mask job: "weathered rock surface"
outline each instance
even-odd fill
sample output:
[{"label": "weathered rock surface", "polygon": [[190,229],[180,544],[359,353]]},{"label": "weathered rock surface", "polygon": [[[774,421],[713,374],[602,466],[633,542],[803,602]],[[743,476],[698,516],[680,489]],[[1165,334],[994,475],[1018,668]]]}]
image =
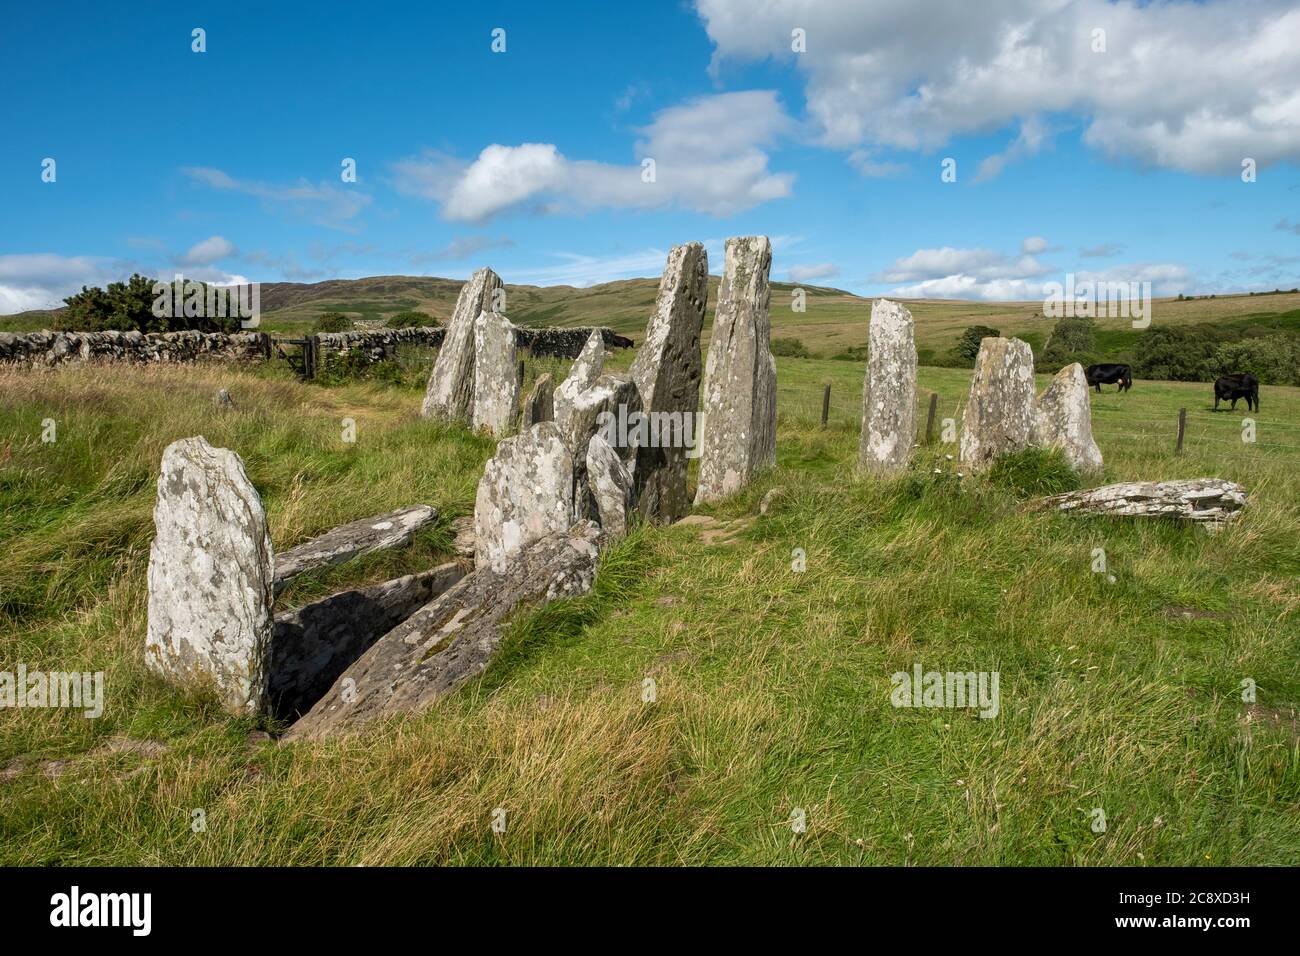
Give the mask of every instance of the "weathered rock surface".
[{"label": "weathered rock surface", "polygon": [[147,664],[156,672],[181,683],[211,683],[227,711],[240,715],[260,713],[265,704],[272,625],[272,550],[264,509],[238,455],[227,449],[214,448],[199,436],[173,442],[164,450],[154,512],[156,535],[151,547],[148,574],[148,621],[145,654]]},{"label": "weathered rock surface", "polygon": [[474,518],[475,562],[477,568],[490,568],[502,574],[512,555],[531,543],[555,532],[567,529],[573,523],[574,501],[573,454],[562,440],[556,424],[544,422],[501,442],[494,457],[487,462],[477,489]]},{"label": "weathered rock surface", "polygon": [[608,374],[602,376],[591,386],[575,398],[564,421],[560,426],[560,437],[573,456],[573,474],[575,489],[573,519],[597,517],[596,505],[590,494],[586,477],[588,443],[594,435],[601,434],[617,455],[627,463],[630,472],[637,449],[638,434],[637,417],[642,410],[638,389],[630,377]]},{"label": "weathered rock surface", "polygon": [[593,331],[563,382],[556,388],[553,397],[553,420],[563,428],[572,405],[577,396],[593,385],[602,374],[604,358],[604,349],[603,340],[598,332]]},{"label": "weathered rock surface", "polygon": [[727,239],[725,265],[704,377],[700,464],[695,504],[699,505],[729,497],[745,485],[756,471],[775,464],[776,393],[776,366],[770,349],[769,288],[771,245],[765,236]]},{"label": "weathered rock surface", "polygon": [[336,564],[367,553],[408,544],[417,531],[436,522],[439,513],[433,508],[422,503],[342,525],[276,555],[274,561],[274,589],[277,594],[296,576],[319,567]]},{"label": "weathered rock surface", "polygon": [[493,293],[504,285],[499,276],[489,268],[477,270],[462,289],[431,373],[422,407],[422,416],[448,421],[459,421],[471,426],[473,419],[475,346],[475,324],[480,313],[494,309]]},{"label": "weathered rock surface", "polygon": [[472,427],[477,430],[484,430],[496,437],[504,436],[515,423],[518,403],[519,381],[517,369],[514,327],[503,314],[496,312],[483,312],[477,318],[475,324],[475,351],[474,396],[472,411]]},{"label": "weathered rock surface", "polygon": [[533,425],[543,421],[552,421],[554,417],[554,382],[550,373],[545,373],[537,379],[525,399],[520,420],[520,431],[525,430]]},{"label": "weathered rock surface", "polygon": [[450,529],[454,534],[453,549],[457,555],[468,560],[472,563],[475,555],[476,547],[476,537],[474,529],[474,515],[468,515],[453,520],[450,524]]},{"label": "weathered rock surface", "polygon": [[1243,486],[1221,479],[1207,478],[1150,482],[1125,482],[1048,497],[1037,502],[1039,507],[1067,513],[1149,517],[1168,517],[1218,526],[1236,515],[1245,506],[1248,495]]},{"label": "weathered rock surface", "polygon": [[1092,435],[1089,387],[1083,367],[1077,362],[1060,370],[1035,404],[1035,444],[1045,448],[1059,448],[1073,467],[1083,473],[1099,473],[1103,467],[1102,455]]},{"label": "weathered rock surface", "polygon": [[858,456],[859,467],[870,473],[881,475],[895,474],[906,469],[912,455],[916,430],[917,357],[914,338],[914,322],[908,309],[885,298],[873,302],[869,333],[869,354],[864,382],[863,413]]},{"label": "weathered rock surface", "polygon": [[421,712],[458,686],[484,672],[500,649],[508,617],[519,610],[536,608],[554,599],[587,593],[594,580],[600,531],[592,522],[582,522],[567,530],[547,535],[518,552],[501,571],[481,566],[375,643],[289,731],[286,740],[316,739],[357,731],[373,721],[403,713]]},{"label": "weathered rock surface", "polygon": [[585,473],[588,491],[602,531],[602,543],[607,545],[622,540],[627,534],[629,523],[629,511],[634,500],[633,476],[619,455],[601,435],[597,434],[590,438],[586,451]]},{"label": "weathered rock surface", "polygon": [[671,248],[645,338],[629,372],[639,391],[644,412],[670,424],[659,429],[661,440],[638,448],[635,464],[638,510],[647,520],[657,523],[671,523],[689,511],[691,504],[687,490],[688,450],[684,438],[698,439],[697,419],[702,371],[700,336],[708,298],[708,255],[701,243],[693,242]]},{"label": "weathered rock surface", "polygon": [[1035,425],[1035,392],[1032,350],[1028,344],[1016,338],[986,337],[981,343],[963,416],[960,440],[960,461],[972,472],[986,471],[998,457],[1020,451],[1033,445]]},{"label": "weathered rock surface", "polygon": [[309,710],[329,689],[341,674],[380,638],[460,580],[469,570],[464,562],[451,562],[422,573],[409,575],[364,588],[341,592],[275,617],[271,653],[269,711],[278,719],[291,719]]}]

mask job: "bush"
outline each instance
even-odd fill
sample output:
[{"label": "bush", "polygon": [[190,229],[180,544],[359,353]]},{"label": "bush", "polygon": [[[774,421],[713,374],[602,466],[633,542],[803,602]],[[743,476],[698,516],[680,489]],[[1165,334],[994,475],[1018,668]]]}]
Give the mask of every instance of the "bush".
[{"label": "bush", "polygon": [[975,325],[965,329],[954,347],[954,353],[960,358],[973,363],[977,357],[982,339],[986,337],[999,337],[1001,334],[999,329],[981,325]]},{"label": "bush", "polygon": [[416,328],[427,327],[436,328],[441,324],[438,320],[424,312],[415,310],[407,310],[394,315],[385,321],[385,328],[392,329]]},{"label": "bush", "polygon": [[1081,484],[1080,477],[1059,449],[1030,448],[1020,452],[1002,457],[996,460],[986,475],[990,483],[1007,489],[1019,497],[1037,497],[1062,493],[1078,489]]},{"label": "bush", "polygon": [[1218,345],[1206,368],[1206,378],[1237,372],[1249,372],[1257,376],[1262,384],[1300,386],[1300,338],[1284,334],[1276,334]]},{"label": "bush", "polygon": [[[110,283],[106,289],[84,286],[81,291],[64,299],[66,308],[59,312],[54,322],[56,329],[67,331],[137,331],[142,333],[193,330],[206,332],[238,330],[240,322],[237,317],[222,318],[184,315],[185,287],[173,286],[171,307],[161,306],[162,315],[154,314],[155,282],[140,274],[133,274],[127,281]],[[186,284],[206,298],[208,286],[190,281]]]},{"label": "bush", "polygon": [[800,339],[793,337],[775,338],[771,343],[771,351],[774,356],[781,357],[809,358],[810,354]]},{"label": "bush", "polygon": [[351,319],[343,313],[335,312],[328,312],[320,315],[313,327],[313,333],[329,333],[351,331],[354,327]]}]

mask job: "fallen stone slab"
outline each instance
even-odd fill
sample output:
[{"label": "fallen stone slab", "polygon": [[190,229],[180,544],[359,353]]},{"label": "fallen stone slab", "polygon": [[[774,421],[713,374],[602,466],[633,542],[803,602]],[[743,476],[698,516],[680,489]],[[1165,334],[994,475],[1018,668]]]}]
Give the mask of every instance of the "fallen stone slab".
[{"label": "fallen stone slab", "polygon": [[279,594],[292,579],[305,572],[319,567],[336,564],[367,553],[407,545],[417,531],[434,523],[439,515],[436,509],[421,503],[339,526],[275,556],[274,563],[274,592]]},{"label": "fallen stone slab", "polygon": [[1218,478],[1207,478],[1153,482],[1126,482],[1066,493],[1041,499],[1035,505],[1041,509],[1076,514],[1134,517],[1165,517],[1212,525],[1221,525],[1235,516],[1246,504],[1248,494],[1242,486]]},{"label": "fallen stone slab", "polygon": [[450,562],[424,572],[408,575],[367,587],[341,592],[275,617],[272,642],[269,687],[269,712],[278,719],[292,719],[309,710],[329,689],[340,675],[380,638],[463,578],[469,569],[465,562]]},{"label": "fallen stone slab", "polygon": [[501,572],[481,566],[375,643],[286,734],[284,740],[310,740],[359,731],[371,722],[404,713],[417,713],[486,670],[499,651],[510,619],[518,612],[537,608],[555,599],[587,593],[594,581],[601,530],[593,523],[585,521],[542,538],[516,553]]}]

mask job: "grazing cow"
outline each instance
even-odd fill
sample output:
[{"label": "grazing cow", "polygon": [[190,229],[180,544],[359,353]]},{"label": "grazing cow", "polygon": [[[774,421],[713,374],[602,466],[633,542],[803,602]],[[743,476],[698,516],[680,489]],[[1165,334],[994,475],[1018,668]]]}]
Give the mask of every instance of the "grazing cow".
[{"label": "grazing cow", "polygon": [[1230,400],[1233,411],[1238,400],[1245,397],[1249,410],[1259,412],[1259,400],[1258,396],[1259,382],[1255,375],[1248,373],[1234,373],[1221,376],[1214,382],[1215,400],[1215,412],[1221,400]]},{"label": "grazing cow", "polygon": [[1102,384],[1118,384],[1118,391],[1125,391],[1131,388],[1132,382],[1130,366],[1125,364],[1110,364],[1102,363],[1088,366],[1085,371],[1086,381],[1089,386],[1095,386],[1100,394]]}]

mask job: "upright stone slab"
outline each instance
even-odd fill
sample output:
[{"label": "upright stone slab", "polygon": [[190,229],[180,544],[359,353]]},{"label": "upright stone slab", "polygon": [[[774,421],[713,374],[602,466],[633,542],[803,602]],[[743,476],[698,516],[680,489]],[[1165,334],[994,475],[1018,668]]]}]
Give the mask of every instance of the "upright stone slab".
[{"label": "upright stone slab", "polygon": [[622,540],[627,534],[629,523],[629,511],[634,500],[633,476],[627,466],[602,435],[598,434],[591,437],[586,450],[586,475],[587,491],[594,505],[594,510],[602,532],[602,542],[607,545]]},{"label": "upright stone slab", "polygon": [[882,475],[894,474],[905,470],[912,454],[916,430],[917,357],[914,338],[914,324],[910,312],[899,303],[880,298],[873,303],[869,331],[869,352],[863,390],[863,414],[858,457],[859,467],[870,473]]},{"label": "upright stone slab", "polygon": [[601,333],[598,329],[592,332],[565,379],[555,390],[553,400],[554,421],[563,426],[575,399],[598,380],[603,372],[604,352],[604,345]]},{"label": "upright stone slab", "polygon": [[696,505],[723,499],[741,489],[756,472],[775,463],[776,379],[775,360],[770,351],[769,282],[772,249],[766,236],[727,239],[725,251],[725,266],[705,370],[699,478],[695,500]]},{"label": "upright stone slab", "polygon": [[631,367],[631,375],[637,386],[645,413],[657,424],[657,440],[638,449],[635,466],[639,512],[650,522],[669,524],[686,514],[691,509],[687,489],[688,451],[685,441],[699,439],[698,423],[699,396],[702,373],[700,338],[708,297],[708,255],[701,243],[693,242],[671,248],[644,340]]},{"label": "upright stone slab", "polygon": [[494,292],[504,287],[501,278],[489,268],[477,270],[462,289],[452,316],[449,321],[431,373],[421,411],[423,417],[449,421],[459,421],[471,426],[474,397],[475,353],[475,321],[483,311],[492,311],[499,303],[494,301]]},{"label": "upright stone slab", "polygon": [[266,703],[272,629],[273,553],[262,503],[237,453],[210,446],[202,436],[172,442],[164,451],[154,510],[155,533],[148,570],[148,619],[145,655],[148,666],[165,677],[186,684],[205,684],[214,687],[225,709],[240,716],[262,713]]},{"label": "upright stone slab", "polygon": [[1060,370],[1035,404],[1035,444],[1045,448],[1059,448],[1073,467],[1082,474],[1098,474],[1104,468],[1102,455],[1092,435],[1089,388],[1083,367],[1077,362]]},{"label": "upright stone slab", "polygon": [[960,444],[960,460],[972,473],[986,470],[999,457],[1033,446],[1035,426],[1035,393],[1032,350],[1028,344],[1016,338],[987,337],[982,340],[963,417]]},{"label": "upright stone slab", "polygon": [[545,373],[537,379],[525,400],[521,414],[520,430],[525,430],[535,424],[554,420],[554,383],[550,373]]},{"label": "upright stone slab", "polygon": [[608,374],[600,377],[593,385],[576,397],[563,423],[559,423],[561,439],[573,455],[573,472],[575,488],[574,517],[596,519],[597,513],[596,504],[590,493],[586,477],[588,444],[598,433],[619,457],[631,467],[643,429],[641,425],[642,405],[637,387],[631,379],[621,375]]},{"label": "upright stone slab", "polygon": [[554,423],[544,422],[500,443],[495,456],[487,462],[477,489],[474,518],[476,568],[490,567],[502,574],[513,553],[550,533],[567,530],[573,522],[574,504],[574,479],[572,453],[561,439],[559,430]]},{"label": "upright stone slab", "polygon": [[503,314],[496,312],[482,312],[475,321],[475,350],[474,395],[471,422],[474,430],[484,430],[497,437],[504,436],[513,426],[517,412],[519,384],[517,369],[514,327]]}]

